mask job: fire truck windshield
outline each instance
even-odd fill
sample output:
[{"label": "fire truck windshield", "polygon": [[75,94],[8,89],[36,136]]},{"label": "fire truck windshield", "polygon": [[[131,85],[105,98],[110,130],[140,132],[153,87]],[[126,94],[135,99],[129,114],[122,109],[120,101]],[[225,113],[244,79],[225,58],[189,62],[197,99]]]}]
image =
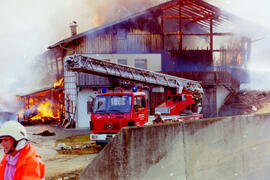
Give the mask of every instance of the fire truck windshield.
[{"label": "fire truck windshield", "polygon": [[106,95],[102,96],[97,96],[94,103],[93,109],[93,113],[126,113],[130,112],[131,108],[132,96],[130,95]]}]

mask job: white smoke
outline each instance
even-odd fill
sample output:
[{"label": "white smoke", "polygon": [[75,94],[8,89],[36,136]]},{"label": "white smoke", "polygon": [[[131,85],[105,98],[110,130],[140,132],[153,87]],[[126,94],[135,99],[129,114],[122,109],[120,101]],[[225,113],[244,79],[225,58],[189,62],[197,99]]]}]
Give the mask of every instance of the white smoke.
[{"label": "white smoke", "polygon": [[1,84],[0,93],[0,104],[5,106],[7,108],[12,109],[11,104],[17,105],[11,99],[16,99],[14,95],[20,95],[32,92],[38,88],[41,75],[36,60],[36,58],[46,51],[48,46],[70,36],[69,23],[74,20],[80,24],[78,31],[82,31],[91,28],[92,26],[91,20],[92,14],[87,5],[88,1],[86,0],[45,0],[0,0],[0,20],[1,24],[0,33],[0,80]]},{"label": "white smoke", "polygon": [[[269,35],[265,34],[264,36],[258,37],[259,41],[255,41],[252,43],[252,47],[250,61],[248,67],[250,74],[250,83],[242,86],[244,89],[261,90],[270,90],[270,75],[270,71],[268,67],[270,67],[270,40]],[[251,0],[208,0],[208,2],[221,8],[239,17],[247,20],[254,23],[254,27],[253,31],[257,29],[257,31],[262,30],[255,25],[258,24],[266,29],[270,29],[270,23],[268,23],[270,17],[270,13],[269,9],[270,5],[270,0],[255,0],[257,1]]]}]

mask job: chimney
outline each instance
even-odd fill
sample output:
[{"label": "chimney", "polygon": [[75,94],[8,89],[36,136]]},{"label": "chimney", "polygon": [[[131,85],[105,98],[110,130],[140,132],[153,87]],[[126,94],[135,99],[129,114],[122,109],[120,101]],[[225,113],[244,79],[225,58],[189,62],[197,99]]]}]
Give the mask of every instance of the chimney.
[{"label": "chimney", "polygon": [[72,21],[70,24],[71,34],[71,36],[73,36],[77,34],[77,26],[78,26],[76,21]]}]

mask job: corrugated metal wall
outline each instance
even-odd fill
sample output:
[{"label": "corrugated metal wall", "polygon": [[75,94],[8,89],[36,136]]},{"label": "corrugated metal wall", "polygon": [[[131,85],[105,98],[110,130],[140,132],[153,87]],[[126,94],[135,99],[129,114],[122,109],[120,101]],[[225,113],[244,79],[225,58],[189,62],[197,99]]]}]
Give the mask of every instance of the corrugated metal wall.
[{"label": "corrugated metal wall", "polygon": [[105,87],[110,87],[111,85],[111,84],[110,80],[106,77],[90,74],[84,73],[83,73],[79,73],[78,75],[78,79],[77,86],[88,86]]},{"label": "corrugated metal wall", "polygon": [[75,72],[67,71],[65,68],[64,75],[64,84],[65,102],[65,119],[69,120],[69,122],[76,122],[76,119],[75,119],[77,115],[76,113],[77,109],[77,92],[76,79],[77,73]]}]

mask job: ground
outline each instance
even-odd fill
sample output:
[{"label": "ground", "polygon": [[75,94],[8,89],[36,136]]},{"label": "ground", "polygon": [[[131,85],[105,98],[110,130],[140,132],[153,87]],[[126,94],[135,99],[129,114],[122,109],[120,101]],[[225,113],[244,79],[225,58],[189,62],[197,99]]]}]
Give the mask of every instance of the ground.
[{"label": "ground", "polygon": [[[57,153],[56,149],[56,145],[59,140],[68,137],[82,135],[87,135],[90,133],[89,129],[67,129],[59,127],[52,125],[37,125],[33,126],[26,126],[27,131],[32,142],[31,142],[36,148],[46,165],[45,174],[46,180],[62,179],[62,177],[72,176],[77,174],[87,166],[96,155],[97,154],[84,154],[80,155],[72,154],[73,155]],[[47,136],[33,135],[44,131],[49,130],[50,132],[54,132],[56,134],[53,136]],[[2,160],[3,153],[2,148],[0,154]]]}]

